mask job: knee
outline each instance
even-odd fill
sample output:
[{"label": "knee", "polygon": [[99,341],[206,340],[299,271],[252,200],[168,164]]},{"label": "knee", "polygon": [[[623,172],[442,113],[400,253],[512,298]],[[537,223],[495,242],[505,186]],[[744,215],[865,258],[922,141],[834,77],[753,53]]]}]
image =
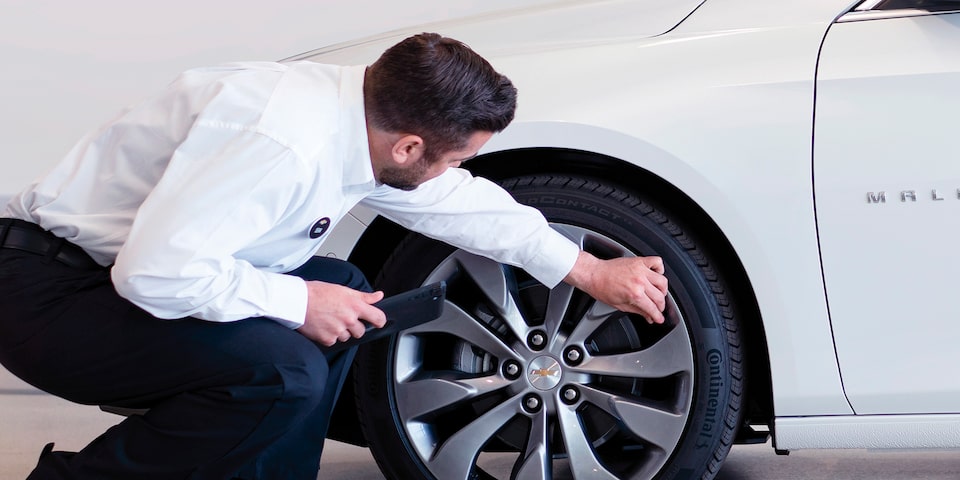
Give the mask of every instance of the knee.
[{"label": "knee", "polygon": [[344,262],[346,263],[345,272],[345,277],[346,281],[345,285],[356,290],[368,292],[374,291],[362,271],[353,264]]},{"label": "knee", "polygon": [[325,356],[317,349],[316,354],[305,358],[303,362],[278,364],[274,366],[281,377],[282,389],[281,400],[301,408],[309,410],[319,405],[327,392],[329,379],[329,367]]},{"label": "knee", "polygon": [[327,263],[327,268],[331,269],[330,274],[334,283],[338,283],[356,290],[368,292],[374,291],[364,274],[358,267],[351,263],[344,261],[335,261]]}]

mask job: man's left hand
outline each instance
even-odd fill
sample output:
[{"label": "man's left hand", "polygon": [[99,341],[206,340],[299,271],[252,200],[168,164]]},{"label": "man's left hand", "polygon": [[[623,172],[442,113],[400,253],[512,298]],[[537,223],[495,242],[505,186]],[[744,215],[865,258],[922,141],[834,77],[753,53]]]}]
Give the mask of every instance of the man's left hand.
[{"label": "man's left hand", "polygon": [[584,291],[596,299],[621,311],[639,314],[645,317],[649,323],[663,323],[664,319],[663,313],[668,282],[664,274],[664,266],[661,257],[623,257],[606,260],[601,260],[586,252],[581,252],[574,267],[565,279],[566,282]]}]

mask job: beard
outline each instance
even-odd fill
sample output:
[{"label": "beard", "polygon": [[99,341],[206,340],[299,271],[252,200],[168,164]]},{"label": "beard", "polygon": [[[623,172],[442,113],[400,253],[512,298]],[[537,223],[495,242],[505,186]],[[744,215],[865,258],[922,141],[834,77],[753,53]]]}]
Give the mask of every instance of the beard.
[{"label": "beard", "polygon": [[381,183],[400,190],[407,191],[411,191],[415,189],[424,182],[430,165],[426,158],[420,158],[412,165],[406,168],[394,167],[387,167],[383,168],[379,175],[378,179]]}]

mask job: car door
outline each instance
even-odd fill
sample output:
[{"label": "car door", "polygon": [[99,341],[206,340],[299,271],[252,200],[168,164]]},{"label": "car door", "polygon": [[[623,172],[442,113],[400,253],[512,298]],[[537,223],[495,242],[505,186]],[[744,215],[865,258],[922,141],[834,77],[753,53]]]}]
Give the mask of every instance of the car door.
[{"label": "car door", "polygon": [[825,286],[844,389],[856,414],[960,413],[960,375],[955,371],[960,361],[960,135],[960,2],[921,0],[872,1],[839,18],[825,36],[818,65],[814,137],[814,189]]}]

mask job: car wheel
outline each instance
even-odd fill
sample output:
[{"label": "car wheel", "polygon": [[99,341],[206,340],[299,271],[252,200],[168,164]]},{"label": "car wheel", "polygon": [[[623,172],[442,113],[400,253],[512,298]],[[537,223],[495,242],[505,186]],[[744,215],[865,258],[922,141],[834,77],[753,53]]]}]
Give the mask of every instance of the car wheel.
[{"label": "car wheel", "polygon": [[502,183],[519,202],[539,208],[557,230],[599,258],[654,254],[663,257],[670,287],[664,325],[650,325],[639,315],[622,313],[563,283],[550,290],[522,271],[411,233],[397,248],[379,276],[378,286],[390,293],[445,279],[449,293],[441,318],[386,340],[362,347],[358,355],[355,391],[363,429],[373,455],[386,476],[397,479],[588,479],[713,478],[729,449],[739,423],[743,378],[737,325],[721,282],[700,245],[673,215],[622,189],[581,177],[520,177]]}]

